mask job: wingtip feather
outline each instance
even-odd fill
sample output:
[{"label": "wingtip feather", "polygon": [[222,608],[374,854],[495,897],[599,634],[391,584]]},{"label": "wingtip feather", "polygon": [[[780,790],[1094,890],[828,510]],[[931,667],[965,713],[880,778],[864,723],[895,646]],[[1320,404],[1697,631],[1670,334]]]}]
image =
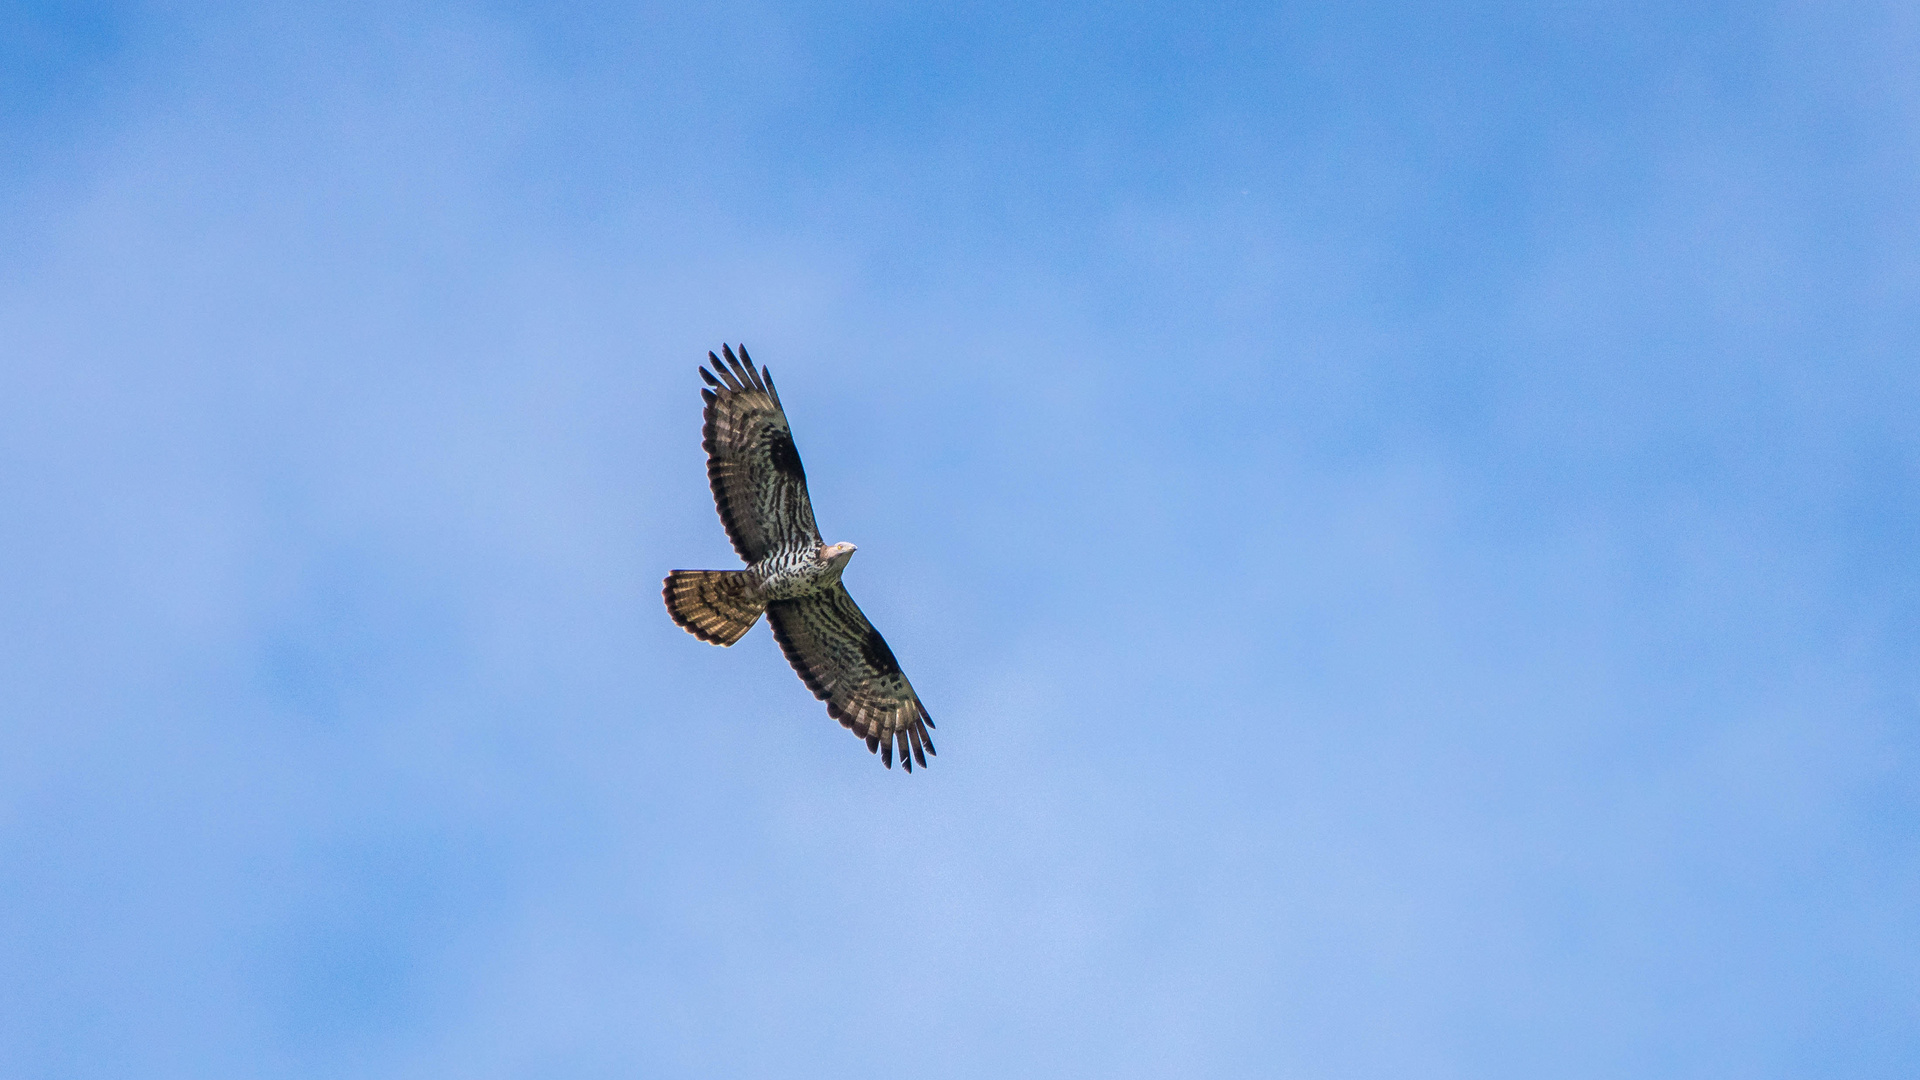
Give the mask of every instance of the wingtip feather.
[{"label": "wingtip feather", "polygon": [[[741,389],[760,389],[757,385],[758,381],[750,366],[744,366],[730,347],[723,344],[725,359],[731,370],[733,377],[738,381]],[[740,351],[744,354],[744,345]]]},{"label": "wingtip feather", "polygon": [[768,387],[752,360],[744,343],[739,346],[738,354],[748,376],[757,389],[763,392],[768,392]]}]

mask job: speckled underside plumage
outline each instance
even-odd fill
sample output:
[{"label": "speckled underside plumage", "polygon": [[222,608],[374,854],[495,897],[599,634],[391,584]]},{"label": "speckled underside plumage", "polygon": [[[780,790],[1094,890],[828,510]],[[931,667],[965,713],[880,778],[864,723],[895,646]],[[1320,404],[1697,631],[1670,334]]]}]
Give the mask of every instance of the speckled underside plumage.
[{"label": "speckled underside plumage", "polygon": [[699,371],[706,382],[703,440],[716,507],[733,546],[749,567],[736,571],[673,571],[664,583],[663,596],[674,621],[703,640],[727,646],[741,639],[764,610],[780,647],[809,690],[826,703],[829,714],[865,741],[890,769],[896,752],[908,772],[935,752],[928,730],[934,725],[885,641],[861,612],[834,572],[813,578],[822,565],[823,544],[809,499],[804,472],[778,394],[765,367],[756,371],[743,346],[737,359],[730,347],[723,347],[724,360],[710,353],[711,368]]}]

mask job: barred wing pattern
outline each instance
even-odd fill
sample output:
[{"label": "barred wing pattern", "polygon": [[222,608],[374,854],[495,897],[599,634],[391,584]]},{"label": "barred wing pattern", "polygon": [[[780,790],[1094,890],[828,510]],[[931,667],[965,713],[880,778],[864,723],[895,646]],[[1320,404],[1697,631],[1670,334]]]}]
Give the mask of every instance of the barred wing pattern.
[{"label": "barred wing pattern", "polygon": [[737,360],[731,348],[723,345],[724,360],[709,353],[713,373],[702,367],[701,375],[712,388],[701,390],[706,403],[703,443],[709,459],[708,472],[714,499],[728,536],[740,557],[750,565],[776,551],[820,547],[821,539],[808,496],[804,472],[785,415],[768,371],[755,369],[743,345]]},{"label": "barred wing pattern", "polygon": [[860,610],[842,584],[831,590],[795,600],[776,601],[768,605],[769,622],[781,649],[810,691],[826,703],[829,714],[866,741],[870,750],[877,750],[890,769],[896,743],[901,763],[911,772],[915,762],[925,767],[927,754],[936,753],[928,731],[934,725],[885,641]]}]

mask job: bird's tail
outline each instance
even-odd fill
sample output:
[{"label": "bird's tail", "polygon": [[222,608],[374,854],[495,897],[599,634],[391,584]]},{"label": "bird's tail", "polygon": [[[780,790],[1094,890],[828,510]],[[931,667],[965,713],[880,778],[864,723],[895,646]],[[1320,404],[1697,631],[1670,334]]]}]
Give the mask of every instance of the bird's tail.
[{"label": "bird's tail", "polygon": [[665,579],[663,594],[667,608],[676,623],[704,641],[730,647],[747,633],[765,610],[766,601],[746,571],[675,570]]}]

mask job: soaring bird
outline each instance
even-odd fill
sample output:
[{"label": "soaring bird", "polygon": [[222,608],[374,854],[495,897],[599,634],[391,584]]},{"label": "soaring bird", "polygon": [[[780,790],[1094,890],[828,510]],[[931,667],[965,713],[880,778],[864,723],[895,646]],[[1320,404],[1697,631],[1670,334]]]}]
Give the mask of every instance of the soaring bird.
[{"label": "soaring bird", "polygon": [[840,578],[856,548],[852,543],[824,544],[813,514],[804,473],[779,396],[765,366],[756,371],[744,345],[737,356],[723,344],[724,361],[710,352],[711,372],[703,365],[704,439],[710,484],[721,521],[736,551],[749,566],[740,570],[673,570],[664,581],[663,596],[673,621],[704,641],[729,647],[742,638],[765,611],[777,642],[806,687],[826,704],[829,715],[863,739],[889,769],[896,749],[907,772],[936,752],[927,729],[935,726],[887,644],[851,598]]}]

